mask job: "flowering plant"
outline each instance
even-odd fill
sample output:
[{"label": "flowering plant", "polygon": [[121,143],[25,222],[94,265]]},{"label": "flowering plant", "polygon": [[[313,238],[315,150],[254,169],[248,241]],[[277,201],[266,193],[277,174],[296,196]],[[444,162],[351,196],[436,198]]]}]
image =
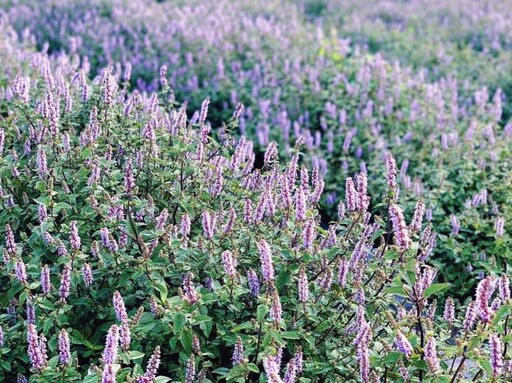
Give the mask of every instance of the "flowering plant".
[{"label": "flowering plant", "polygon": [[438,311],[435,299],[449,284],[436,282],[436,269],[430,262],[437,229],[424,220],[424,203],[417,202],[414,214],[405,214],[398,194],[396,161],[390,152],[386,155],[383,179],[387,192],[381,200],[371,198],[366,172],[346,180],[346,193],[332,222],[321,222],[318,207],[325,183],[318,167],[309,172],[301,163],[301,141],[294,146],[290,161],[281,163],[276,143],[270,143],[258,162],[251,140],[231,136],[240,119],[241,104],[227,123],[212,131],[208,121],[208,99],[191,119],[166,85],[158,94],[128,93],[109,67],[92,81],[70,60],[57,61],[24,48],[8,33],[0,51],[16,76],[4,76],[0,137],[2,201],[0,222],[6,237],[2,243],[1,296],[4,312],[0,316],[0,372],[6,381],[55,382],[183,382],[252,381],[284,382],[341,381],[506,381],[510,379],[509,322],[511,303],[508,277],[481,279],[473,298],[464,303],[447,299]]}]

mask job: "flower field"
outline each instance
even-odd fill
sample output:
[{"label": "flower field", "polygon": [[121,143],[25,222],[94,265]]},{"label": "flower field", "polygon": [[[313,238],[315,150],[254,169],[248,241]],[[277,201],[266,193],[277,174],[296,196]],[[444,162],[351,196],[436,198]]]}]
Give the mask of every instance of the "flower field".
[{"label": "flower field", "polygon": [[512,304],[509,279],[512,266],[512,111],[508,101],[512,92],[512,7],[507,2],[460,0],[359,1],[313,0],[159,1],[97,0],[0,0],[0,271],[0,382],[86,383],[245,382],[291,383],[354,382],[512,382]]}]

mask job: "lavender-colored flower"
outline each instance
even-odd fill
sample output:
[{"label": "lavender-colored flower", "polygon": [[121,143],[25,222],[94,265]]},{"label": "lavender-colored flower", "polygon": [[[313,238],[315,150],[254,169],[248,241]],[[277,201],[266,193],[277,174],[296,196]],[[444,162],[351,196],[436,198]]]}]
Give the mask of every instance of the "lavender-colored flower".
[{"label": "lavender-colored flower", "polygon": [[160,230],[164,229],[166,222],[168,218],[169,214],[167,209],[163,209],[159,216],[156,219],[156,224],[155,228]]},{"label": "lavender-colored flower", "polygon": [[192,349],[195,354],[199,355],[201,352],[201,348],[200,341],[198,336],[194,334],[192,342]]},{"label": "lavender-colored flower", "polygon": [[495,225],[494,225],[497,238],[498,237],[503,237],[504,233],[504,229],[505,221],[503,217],[497,217],[495,221]]},{"label": "lavender-colored flower", "polygon": [[237,337],[237,341],[236,341],[232,357],[232,360],[233,366],[243,363],[244,355],[244,348],[242,340],[240,337]]},{"label": "lavender-colored flower", "polygon": [[492,302],[490,307],[493,312],[496,312],[501,306],[503,302],[502,301],[500,297],[496,297]]},{"label": "lavender-colored flower", "polygon": [[126,162],[125,169],[125,177],[124,181],[125,189],[127,194],[131,194],[133,190],[135,187],[135,179],[133,173],[133,165],[130,159]]},{"label": "lavender-colored flower", "polygon": [[193,354],[192,354],[187,362],[186,366],[185,377],[185,383],[193,383],[195,379],[196,375],[195,364],[195,358]]},{"label": "lavender-colored flower", "polygon": [[145,380],[144,383],[153,383],[156,377],[160,363],[161,359],[160,360],[161,356],[160,346],[157,346],[154,351],[148,362],[144,376]]},{"label": "lavender-colored flower", "polygon": [[350,177],[346,179],[346,185],[345,198],[346,206],[347,210],[351,211],[355,211],[357,206],[357,194],[355,186],[353,179]]},{"label": "lavender-colored flower", "polygon": [[231,205],[228,219],[224,228],[224,235],[226,235],[230,233],[234,227],[235,221],[237,217],[235,209]]},{"label": "lavender-colored flower", "polygon": [[127,322],[125,322],[120,326],[119,331],[119,339],[121,347],[124,351],[128,351],[131,341],[131,333],[130,328]]},{"label": "lavender-colored flower", "polygon": [[499,278],[498,283],[498,288],[501,300],[505,303],[509,298],[510,300],[510,282],[508,277],[504,274]]},{"label": "lavender-colored flower", "polygon": [[369,203],[369,196],[367,195],[368,181],[366,173],[360,172],[357,177],[357,195],[356,204],[357,210],[361,211],[365,211],[368,207]]},{"label": "lavender-colored flower", "polygon": [[407,357],[405,358],[410,358],[412,355],[414,350],[410,342],[409,341],[401,331],[397,331],[397,336],[395,341],[395,345],[398,351],[402,353]]},{"label": "lavender-colored flower", "polygon": [[61,279],[59,291],[59,295],[60,299],[64,302],[66,302],[67,298],[69,297],[71,284],[71,268],[67,263],[64,267],[61,277]]},{"label": "lavender-colored flower", "polygon": [[304,191],[302,187],[299,187],[295,195],[295,203],[296,217],[297,221],[304,221],[306,218],[306,199]]},{"label": "lavender-colored flower", "polygon": [[463,331],[467,332],[471,330],[475,322],[478,313],[477,310],[477,305],[476,301],[471,301],[468,305],[466,311],[465,317],[463,323]]},{"label": "lavender-colored flower", "polygon": [[489,306],[488,303],[494,289],[494,280],[489,276],[479,282],[476,293],[476,299],[475,299],[477,306],[479,316],[483,323],[490,323],[492,314],[492,311]]},{"label": "lavender-colored flower", "polygon": [[272,305],[270,309],[270,318],[274,321],[279,325],[281,321],[282,317],[282,310],[281,301],[277,291],[274,291]]},{"label": "lavender-colored flower", "polygon": [[62,329],[59,334],[58,338],[59,358],[61,364],[66,365],[71,363],[70,341],[69,338],[67,331],[64,329]]},{"label": "lavender-colored flower", "polygon": [[393,156],[389,153],[386,157],[386,161],[387,175],[386,174],[387,183],[388,187],[391,192],[395,193],[397,188],[396,179],[397,173],[397,167],[396,162]]},{"label": "lavender-colored flower", "polygon": [[503,350],[503,345],[501,340],[497,334],[493,333],[489,338],[490,356],[490,361],[493,372],[493,376],[497,377],[501,375],[503,371],[503,362],[502,358]]},{"label": "lavender-colored flower", "polygon": [[340,261],[338,271],[338,283],[340,286],[344,286],[346,284],[348,272],[349,270],[349,262],[344,258],[343,257]]},{"label": "lavender-colored flower", "polygon": [[95,185],[100,179],[100,173],[101,175],[100,167],[96,163],[92,165],[91,173],[87,181],[87,185],[90,186]]},{"label": "lavender-colored flower", "polygon": [[257,245],[260,253],[260,259],[262,271],[263,278],[266,283],[270,282],[274,280],[274,271],[272,257],[271,249],[269,245],[265,240],[260,240]]},{"label": "lavender-colored flower", "polygon": [[65,245],[62,241],[58,240],[58,243],[57,252],[60,257],[64,257],[68,255],[68,253],[67,249]]},{"label": "lavender-colored flower", "polygon": [[33,303],[32,298],[28,298],[26,302],[26,307],[27,319],[28,323],[35,324],[36,319],[35,308]]},{"label": "lavender-colored flower", "polygon": [[16,252],[17,247],[16,244],[14,234],[10,225],[6,223],[6,248],[8,252],[13,256]]},{"label": "lavender-colored flower", "polygon": [[409,249],[411,245],[411,242],[408,231],[401,208],[395,204],[390,204],[389,211],[390,219],[392,223],[394,232],[395,241],[401,251],[405,251]]},{"label": "lavender-colored flower", "polygon": [[207,239],[212,239],[214,235],[215,232],[216,220],[215,214],[211,214],[209,211],[205,210],[202,215],[202,219],[203,229],[204,234]]},{"label": "lavender-colored flower", "polygon": [[453,322],[455,318],[455,312],[454,303],[452,299],[453,298],[448,297],[446,301],[443,314],[443,318],[451,325]]},{"label": "lavender-colored flower", "polygon": [[247,272],[247,277],[248,285],[250,293],[254,296],[258,296],[260,292],[260,285],[258,276],[256,273],[253,269],[249,269]]},{"label": "lavender-colored flower", "polygon": [[277,146],[275,142],[271,142],[268,146],[265,152],[264,157],[264,165],[267,167],[274,163],[275,161],[278,157],[278,153]]},{"label": "lavender-colored flower", "polygon": [[103,370],[101,383],[116,383],[116,376],[113,364],[105,364]]},{"label": "lavender-colored flower", "polygon": [[208,98],[202,102],[200,114],[198,123],[201,125],[202,125],[205,123],[208,111],[208,108],[210,103],[210,99]]},{"label": "lavender-colored flower", "polygon": [[236,272],[237,260],[229,250],[227,250],[222,253],[222,260],[224,267],[225,274],[232,278],[236,277]]},{"label": "lavender-colored flower", "polygon": [[240,117],[243,111],[244,106],[240,101],[237,105],[233,114],[233,118],[234,120],[238,120]]},{"label": "lavender-colored flower", "polygon": [[194,275],[190,272],[189,272],[184,276],[183,281],[184,300],[188,302],[190,304],[197,302],[199,298],[196,292],[194,287],[193,282]]},{"label": "lavender-colored flower", "polygon": [[369,353],[368,340],[370,337],[370,333],[371,331],[369,325],[365,323],[364,325],[360,327],[358,334],[354,343],[356,347],[356,359],[359,365],[359,369],[361,380],[366,383],[369,381],[370,367]]},{"label": "lavender-colored flower", "polygon": [[181,219],[180,228],[180,232],[183,237],[183,238],[187,238],[190,233],[191,225],[191,220],[189,215],[188,214],[184,214]]},{"label": "lavender-colored flower", "polygon": [[246,199],[244,203],[244,222],[249,223],[252,221],[252,202],[250,199]]},{"label": "lavender-colored flower", "polygon": [[436,341],[434,337],[430,337],[426,344],[425,348],[425,352],[424,356],[430,371],[434,374],[437,374],[440,370],[440,365],[439,360],[437,356],[436,345]]},{"label": "lavender-colored flower", "polygon": [[27,281],[26,267],[23,261],[17,261],[15,264],[15,271],[16,277],[20,282],[24,283],[28,282]]},{"label": "lavender-colored flower", "polygon": [[294,358],[292,358],[288,363],[286,367],[285,375],[283,381],[283,383],[295,383],[296,378],[297,374],[297,366],[296,366]]},{"label": "lavender-colored flower", "polygon": [[103,100],[106,106],[110,106],[113,102],[116,89],[116,82],[114,77],[111,73],[111,68],[104,68],[102,76],[102,84]]},{"label": "lavender-colored flower", "polygon": [[119,342],[119,327],[116,325],[112,325],[108,331],[105,346],[102,357],[104,365],[110,365],[115,363],[117,357]]},{"label": "lavender-colored flower", "polygon": [[72,250],[77,251],[79,251],[81,246],[81,240],[79,235],[76,221],[71,221],[70,228],[70,241]]},{"label": "lavender-colored flower", "polygon": [[344,219],[345,217],[345,204],[341,201],[340,201],[337,207],[337,212],[338,220],[340,221]]},{"label": "lavender-colored flower", "polygon": [[121,322],[122,323],[127,323],[128,319],[128,316],[126,310],[124,301],[119,291],[115,291],[113,297],[113,304],[117,320]]},{"label": "lavender-colored flower", "polygon": [[316,224],[314,220],[315,219],[308,219],[310,220],[306,221],[305,226],[303,230],[303,245],[306,250],[311,250],[315,236],[316,236],[315,230]]},{"label": "lavender-colored flower", "polygon": [[325,291],[329,291],[331,288],[333,276],[333,273],[331,268],[328,264],[326,259],[324,258],[323,262],[322,263],[322,271],[323,269],[322,278],[319,280],[318,285]]},{"label": "lavender-colored flower", "polygon": [[38,150],[37,155],[37,170],[40,177],[42,179],[44,178],[48,171],[47,164],[46,154],[43,148],[41,146]]},{"label": "lavender-colored flower", "polygon": [[38,207],[38,218],[40,223],[42,223],[46,221],[47,217],[47,210],[45,206],[41,204],[39,204]]},{"label": "lavender-colored flower", "polygon": [[156,317],[158,317],[160,314],[160,309],[158,304],[155,298],[154,297],[150,297],[149,301],[150,305],[150,312]]},{"label": "lavender-colored flower", "polygon": [[420,230],[421,229],[422,221],[425,210],[425,206],[424,201],[421,200],[417,201],[412,221],[409,227],[411,231],[416,232]]},{"label": "lavender-colored flower", "polygon": [[276,361],[276,357],[272,356],[268,356],[264,358],[263,363],[264,368],[267,378],[268,383],[283,383],[283,382],[279,375],[279,365]]},{"label": "lavender-colored flower", "polygon": [[82,268],[82,274],[84,283],[86,287],[90,287],[91,286],[93,282],[93,278],[92,271],[91,267],[89,263],[85,263]]},{"label": "lavender-colored flower", "polygon": [[46,363],[48,358],[47,355],[47,340],[43,333],[39,337],[39,345],[44,362],[45,365]]},{"label": "lavender-colored flower", "polygon": [[402,360],[398,360],[397,362],[399,371],[401,375],[405,382],[408,382],[410,379],[410,375]]},{"label": "lavender-colored flower", "polygon": [[41,340],[34,325],[30,323],[27,329],[27,351],[30,361],[32,368],[37,370],[41,370],[45,365],[46,361],[42,347]]},{"label": "lavender-colored flower", "polygon": [[298,298],[300,302],[306,303],[309,299],[309,292],[308,281],[307,276],[304,270],[305,269],[301,269],[299,273],[298,288]]}]

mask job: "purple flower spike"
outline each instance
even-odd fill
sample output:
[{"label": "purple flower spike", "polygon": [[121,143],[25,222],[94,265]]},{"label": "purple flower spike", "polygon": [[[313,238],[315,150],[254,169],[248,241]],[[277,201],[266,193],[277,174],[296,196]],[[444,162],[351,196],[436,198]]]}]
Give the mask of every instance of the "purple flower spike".
[{"label": "purple flower spike", "polygon": [[270,282],[274,280],[274,271],[271,250],[269,244],[265,240],[261,240],[257,245],[260,253],[260,258],[263,277],[265,282]]},{"label": "purple flower spike", "polygon": [[70,342],[68,334],[65,329],[62,329],[59,334],[58,339],[59,355],[59,359],[61,364],[66,365],[71,363]]}]

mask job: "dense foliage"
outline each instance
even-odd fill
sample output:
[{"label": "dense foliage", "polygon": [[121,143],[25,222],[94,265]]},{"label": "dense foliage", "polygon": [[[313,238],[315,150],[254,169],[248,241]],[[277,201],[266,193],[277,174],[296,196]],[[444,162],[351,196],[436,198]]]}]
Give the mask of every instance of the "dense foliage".
[{"label": "dense foliage", "polygon": [[[6,9],[17,30],[56,58],[63,52],[84,56],[80,66],[88,73],[98,74],[102,67],[113,63],[118,80],[129,70],[132,74],[129,88],[152,92],[161,89],[159,71],[161,67],[178,100],[187,103],[189,111],[198,110],[204,98],[210,100],[209,120],[215,128],[227,120],[240,101],[246,106],[239,123],[239,133],[252,139],[260,156],[271,141],[278,141],[280,154],[289,159],[296,140],[305,139],[304,160],[310,171],[317,165],[327,181],[320,208],[325,220],[334,219],[337,203],[345,192],[343,180],[362,170],[369,173],[369,187],[379,199],[386,194],[380,177],[385,152],[392,150],[401,169],[400,188],[411,190],[432,209],[433,222],[444,239],[434,256],[440,267],[443,280],[453,283],[450,293],[466,298],[482,273],[501,270],[510,256],[510,235],[495,232],[494,227],[506,217],[512,194],[505,186],[510,180],[510,159],[512,126],[508,124],[503,92],[487,73],[497,71],[490,58],[485,76],[469,76],[470,70],[459,65],[455,71],[439,64],[433,72],[427,63],[404,59],[408,51],[400,48],[393,50],[384,41],[376,45],[377,55],[366,55],[358,45],[352,45],[346,35],[360,42],[372,33],[382,39],[399,39],[393,33],[398,24],[386,19],[384,10],[347,3],[340,9],[335,2],[306,3],[301,5],[270,1],[242,1],[221,3],[197,2],[168,2],[145,4],[135,2],[95,0],[91,2],[54,0],[48,3],[6,2]],[[436,24],[438,8],[420,10],[421,5],[415,0],[407,6],[391,8],[401,14],[403,25],[409,20],[401,13],[423,15],[432,22],[417,21],[419,27],[405,30],[411,49],[416,51],[419,35],[421,44],[440,44],[451,58],[454,54],[449,37],[463,43],[462,32],[455,34],[450,27],[457,21],[457,11],[448,4],[437,6],[446,11],[448,23],[444,26]],[[473,12],[477,20],[461,27],[468,35],[479,22],[483,24],[485,46],[507,31],[500,23],[493,23],[500,12],[483,13],[476,5],[460,12]],[[470,63],[480,63],[491,55],[484,50]],[[422,68],[416,72],[396,62],[385,61],[384,57]],[[331,25],[346,33],[340,37],[330,31]],[[465,46],[472,49],[474,38],[468,38]],[[303,21],[304,15],[313,16],[310,23]],[[432,57],[421,50],[420,57]],[[381,24],[390,30],[382,33]],[[477,201],[480,194],[488,196]]]},{"label": "dense foliage", "polygon": [[[290,4],[268,1],[225,4],[176,2],[70,1],[3,1],[6,11],[0,22],[0,221],[2,262],[0,266],[0,376],[4,381],[33,382],[289,382],[507,382],[512,378],[509,269],[510,257],[512,127],[503,116],[503,91],[490,91],[479,80],[462,82],[441,70],[436,77],[386,60],[393,54],[364,54],[359,47],[322,29],[337,20],[329,2]],[[311,24],[323,19],[321,28]]]}]

